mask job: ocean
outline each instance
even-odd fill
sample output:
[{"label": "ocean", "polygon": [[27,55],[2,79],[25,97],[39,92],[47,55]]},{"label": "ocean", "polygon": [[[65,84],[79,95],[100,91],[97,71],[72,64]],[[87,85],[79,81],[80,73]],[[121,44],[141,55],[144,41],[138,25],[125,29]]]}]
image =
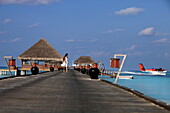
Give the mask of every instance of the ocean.
[{"label": "ocean", "polygon": [[[154,75],[143,73],[139,71],[125,71],[119,76],[129,76],[133,75],[134,77],[134,79],[118,79],[117,84],[136,90],[146,95],[151,97],[162,101],[170,105],[170,72],[167,72],[166,75]],[[112,82],[114,82],[115,78],[110,78],[103,75],[99,77],[99,78]]]}]

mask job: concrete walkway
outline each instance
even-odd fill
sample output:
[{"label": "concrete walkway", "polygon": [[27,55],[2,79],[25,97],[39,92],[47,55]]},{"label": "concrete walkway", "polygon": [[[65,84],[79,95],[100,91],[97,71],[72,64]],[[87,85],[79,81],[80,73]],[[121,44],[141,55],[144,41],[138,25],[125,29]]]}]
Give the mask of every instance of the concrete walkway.
[{"label": "concrete walkway", "polygon": [[31,76],[21,77],[17,77],[8,79],[0,80],[0,113],[168,113],[170,112],[151,103],[130,93],[107,83],[103,82],[99,80],[91,80],[88,75],[83,75],[80,73],[72,70],[68,72],[50,72]]}]

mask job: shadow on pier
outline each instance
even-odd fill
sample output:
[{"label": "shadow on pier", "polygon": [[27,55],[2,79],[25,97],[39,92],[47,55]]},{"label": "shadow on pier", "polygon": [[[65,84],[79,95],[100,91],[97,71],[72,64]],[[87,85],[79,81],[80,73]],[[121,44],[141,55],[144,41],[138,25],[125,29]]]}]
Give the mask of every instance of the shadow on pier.
[{"label": "shadow on pier", "polygon": [[50,72],[31,76],[27,76],[21,77],[23,76],[8,79],[0,80],[0,113],[133,113],[139,113],[137,112],[146,113],[166,113],[170,112],[166,110],[145,100],[119,88],[99,80],[91,80],[89,76],[80,73],[72,70],[68,72],[58,72],[60,71]]}]

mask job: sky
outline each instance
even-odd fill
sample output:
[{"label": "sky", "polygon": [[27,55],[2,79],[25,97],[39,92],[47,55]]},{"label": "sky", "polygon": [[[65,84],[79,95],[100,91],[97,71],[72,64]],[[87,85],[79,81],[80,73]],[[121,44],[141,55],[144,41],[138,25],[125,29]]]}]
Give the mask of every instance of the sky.
[{"label": "sky", "polygon": [[[69,63],[73,62],[81,56],[90,56],[97,61],[101,61],[105,64],[106,68],[110,68],[110,58],[113,58],[114,54],[127,54],[127,58],[124,65],[124,70],[139,70],[138,64],[143,63],[146,68],[163,68],[170,71],[170,1],[168,0],[0,0],[0,66],[6,65],[3,58],[5,56],[12,56],[17,59],[17,57],[43,37],[62,55],[69,52]],[[20,65],[20,61],[18,60],[16,65]]]}]

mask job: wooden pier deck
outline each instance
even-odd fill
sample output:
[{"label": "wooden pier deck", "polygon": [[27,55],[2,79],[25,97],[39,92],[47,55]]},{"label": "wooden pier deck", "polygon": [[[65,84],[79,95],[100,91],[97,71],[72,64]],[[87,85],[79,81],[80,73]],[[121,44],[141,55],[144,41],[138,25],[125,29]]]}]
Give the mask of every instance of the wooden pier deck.
[{"label": "wooden pier deck", "polygon": [[170,112],[154,104],[136,96],[126,91],[114,86],[99,80],[92,80],[86,75],[82,75],[81,73],[71,70],[68,72],[58,72],[60,71],[51,72],[35,75],[21,77],[23,76],[8,79],[0,80],[0,113],[168,113]]}]

